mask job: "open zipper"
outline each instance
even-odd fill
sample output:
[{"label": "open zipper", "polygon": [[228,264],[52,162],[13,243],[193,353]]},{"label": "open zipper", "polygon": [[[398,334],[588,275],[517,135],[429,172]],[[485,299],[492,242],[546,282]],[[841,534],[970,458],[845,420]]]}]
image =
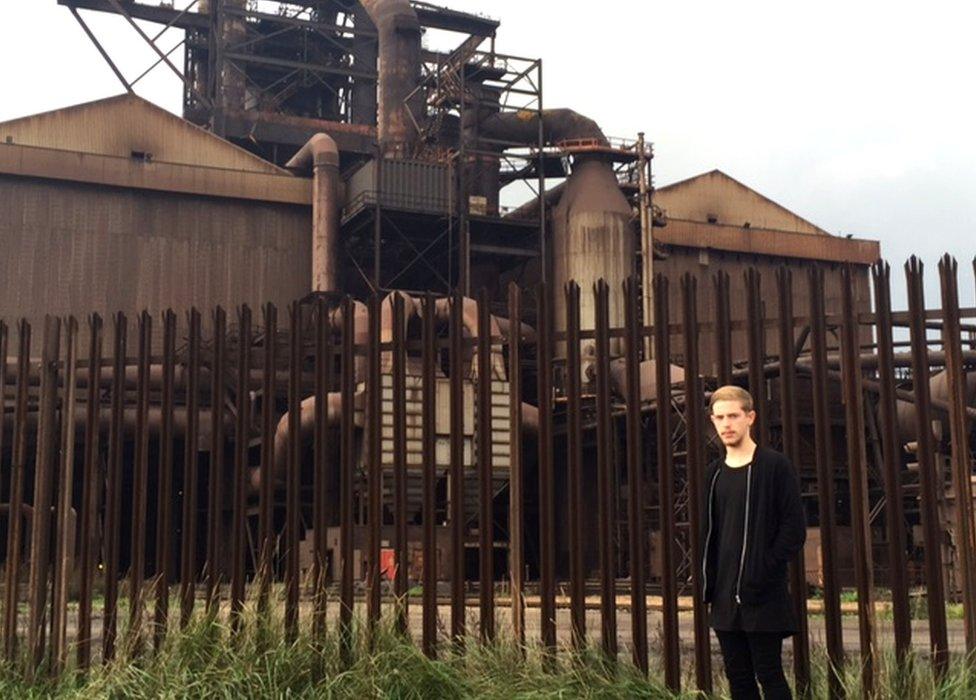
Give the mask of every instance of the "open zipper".
[{"label": "open zipper", "polygon": [[746,500],[745,509],[742,546],[738,574],[736,583],[735,598],[737,604],[741,605],[740,590],[746,556],[749,524],[749,517],[751,482],[752,462],[747,468]]}]

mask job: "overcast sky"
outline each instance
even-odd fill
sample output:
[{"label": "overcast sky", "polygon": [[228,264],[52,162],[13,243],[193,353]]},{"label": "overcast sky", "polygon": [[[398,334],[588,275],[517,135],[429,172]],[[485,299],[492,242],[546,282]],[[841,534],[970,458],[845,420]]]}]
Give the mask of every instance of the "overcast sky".
[{"label": "overcast sky", "polygon": [[[879,240],[900,290],[903,286],[902,262],[912,253],[920,255],[930,269],[929,302],[936,307],[935,261],[943,251],[956,255],[962,269],[961,302],[974,305],[972,259],[976,249],[976,92],[974,88],[976,3],[933,0],[929,3],[856,0],[804,3],[756,0],[675,2],[606,0],[597,3],[520,0],[440,0],[452,8],[485,13],[502,21],[496,46],[500,52],[543,58],[546,107],[568,106],[595,119],[608,135],[632,137],[642,129],[655,144],[655,182],[660,185],[717,167],[833,233]],[[52,0],[0,1],[0,120],[117,94],[121,87],[66,8]],[[123,19],[85,12],[84,16],[131,80],[153,61],[155,56]],[[181,94],[177,79],[163,65],[138,84],[136,92],[174,112],[180,112]],[[183,37],[171,30],[162,43],[171,47]],[[443,37],[431,36],[428,42],[436,48]]]}]

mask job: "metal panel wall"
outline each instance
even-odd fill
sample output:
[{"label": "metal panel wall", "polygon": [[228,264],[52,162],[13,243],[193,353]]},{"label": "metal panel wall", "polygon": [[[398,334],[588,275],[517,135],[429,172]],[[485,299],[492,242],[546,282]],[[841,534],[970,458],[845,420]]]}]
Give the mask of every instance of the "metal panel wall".
[{"label": "metal panel wall", "polygon": [[131,315],[144,308],[155,314],[170,307],[179,313],[193,305],[203,308],[249,304],[258,307],[264,299],[284,305],[310,290],[310,211],[305,207],[168,194],[0,176],[0,251],[0,317],[42,320],[44,314],[84,314],[95,311],[107,316],[119,310]]}]

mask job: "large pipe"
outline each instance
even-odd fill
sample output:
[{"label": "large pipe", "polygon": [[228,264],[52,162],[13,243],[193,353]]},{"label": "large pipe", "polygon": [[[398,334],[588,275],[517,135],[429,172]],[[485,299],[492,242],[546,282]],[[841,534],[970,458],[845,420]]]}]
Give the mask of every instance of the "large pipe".
[{"label": "large pipe", "polygon": [[339,149],[335,141],[327,134],[317,133],[287,162],[286,168],[305,173],[311,170],[313,178],[312,214],[313,218],[312,239],[312,290],[318,292],[338,291],[337,255],[340,223]]},{"label": "large pipe", "polygon": [[377,30],[379,51],[378,62],[378,96],[377,131],[380,148],[385,156],[412,156],[420,136],[409,113],[420,119],[423,108],[423,95],[418,92],[411,97],[408,104],[407,99],[419,84],[421,60],[421,27],[416,13],[408,0],[360,0]]}]

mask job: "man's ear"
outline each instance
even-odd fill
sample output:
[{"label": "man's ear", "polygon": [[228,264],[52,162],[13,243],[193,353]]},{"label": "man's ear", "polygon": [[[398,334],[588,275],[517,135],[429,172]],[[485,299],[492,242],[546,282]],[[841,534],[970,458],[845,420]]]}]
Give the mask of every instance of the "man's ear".
[{"label": "man's ear", "polygon": [[749,420],[749,424],[750,426],[754,424],[756,418],[756,414],[755,410],[750,410],[747,414],[747,416]]}]

